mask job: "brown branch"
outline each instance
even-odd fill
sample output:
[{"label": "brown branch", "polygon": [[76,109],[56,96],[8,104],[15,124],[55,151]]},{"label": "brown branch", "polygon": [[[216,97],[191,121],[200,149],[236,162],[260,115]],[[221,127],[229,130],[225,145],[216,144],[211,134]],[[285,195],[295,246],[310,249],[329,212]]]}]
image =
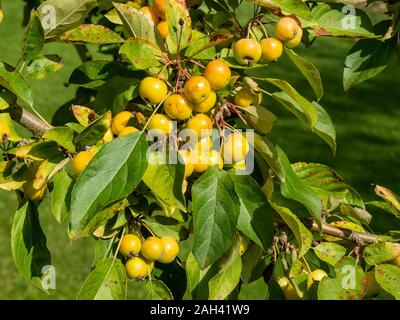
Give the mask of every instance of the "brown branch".
[{"label": "brown branch", "polygon": [[34,115],[20,107],[16,106],[6,110],[10,115],[13,120],[17,122],[36,135],[41,136],[47,131],[54,128],[42,120],[38,117]]},{"label": "brown branch", "polygon": [[[374,243],[378,240],[380,236],[378,235],[360,232],[333,226],[325,222],[322,222],[322,230],[320,230],[318,224],[314,221],[309,219],[307,220],[302,220],[303,224],[312,232],[320,232],[326,235],[335,237],[352,242],[359,246],[362,246]],[[275,226],[280,227],[287,226],[283,220],[279,219],[275,221]]]},{"label": "brown branch", "polygon": [[361,246],[373,243],[378,240],[379,236],[377,235],[360,232],[333,226],[326,223],[322,221],[322,230],[320,230],[318,224],[314,221],[305,224],[310,230],[314,232],[318,232],[322,231],[323,234],[332,236],[353,242],[354,243]]}]

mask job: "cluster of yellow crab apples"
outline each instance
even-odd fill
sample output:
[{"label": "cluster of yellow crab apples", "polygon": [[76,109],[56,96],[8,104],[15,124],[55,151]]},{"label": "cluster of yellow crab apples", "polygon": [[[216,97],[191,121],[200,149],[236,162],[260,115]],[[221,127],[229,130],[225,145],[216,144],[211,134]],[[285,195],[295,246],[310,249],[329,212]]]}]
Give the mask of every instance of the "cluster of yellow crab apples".
[{"label": "cluster of yellow crab apples", "polygon": [[255,64],[262,59],[266,63],[278,60],[281,56],[283,52],[283,46],[290,48],[295,48],[300,44],[303,33],[302,29],[294,18],[288,16],[282,18],[276,23],[275,30],[275,37],[269,37],[262,39],[259,43],[257,40],[249,38],[239,40],[234,44],[233,49],[234,56],[237,62],[242,65],[249,66]]},{"label": "cluster of yellow crab apples", "polygon": [[[246,163],[245,159],[249,151],[249,144],[246,135],[234,130],[223,138],[220,145],[214,148],[214,141],[211,136],[215,121],[214,117],[220,104],[218,92],[225,89],[230,82],[232,75],[231,69],[223,59],[217,59],[208,63],[202,74],[195,74],[187,78],[182,88],[174,89],[171,93],[166,82],[158,77],[149,76],[140,81],[139,90],[141,99],[147,104],[152,106],[156,112],[149,118],[143,129],[168,136],[174,131],[174,121],[178,122],[178,129],[191,130],[196,139],[190,144],[179,150],[180,157],[185,166],[185,178],[190,177],[194,173],[199,174],[204,173],[210,166],[218,165],[221,169],[225,166],[237,169],[246,169]],[[234,43],[232,48],[236,61],[240,64],[250,66],[257,63],[261,59],[266,62],[275,61],[282,55],[283,45],[291,48],[295,47],[300,43],[302,36],[302,29],[293,17],[283,17],[275,25],[275,37],[268,37],[259,42],[253,39],[247,38],[241,39]],[[103,143],[108,143],[116,136],[125,136],[141,130],[131,124],[135,113],[128,111],[122,111],[114,116],[110,129],[103,138]],[[166,0],[154,0],[152,6],[142,7],[139,11],[146,15],[156,26],[164,39],[168,33],[168,24],[165,19],[166,7]],[[246,86],[240,86],[235,92],[233,99],[234,105],[244,108],[257,105],[261,102],[260,95]],[[82,151],[75,155],[72,160],[72,170],[75,177],[79,176],[95,155],[98,149],[94,147],[88,150]],[[24,192],[28,199],[35,201],[41,201],[48,190],[46,186],[36,190],[32,179],[24,185]],[[0,123],[0,132],[4,138],[9,134],[9,129],[6,123]],[[189,1],[187,5],[200,4],[195,1]]]},{"label": "cluster of yellow crab apples", "polygon": [[[234,46],[234,55],[238,63],[245,65],[251,65],[258,62],[262,56],[264,62],[269,62],[277,60],[282,55],[283,49],[283,45],[290,48],[297,47],[301,41],[303,33],[302,29],[294,18],[290,17],[284,17],[277,22],[275,29],[275,37],[269,37],[264,39],[259,42],[253,39],[248,38],[237,41]],[[154,0],[153,5],[151,6],[143,6],[139,11],[145,15],[151,21],[155,24],[160,35],[164,39],[168,36],[169,32],[168,22],[166,20],[166,0]],[[201,1],[186,1],[188,6],[197,5],[201,4]]]},{"label": "cluster of yellow crab apples", "polygon": [[172,237],[166,236],[159,238],[155,236],[151,236],[143,241],[135,234],[128,234],[123,236],[120,242],[119,252],[126,258],[125,266],[128,277],[132,279],[144,279],[150,275],[154,267],[154,262],[156,261],[163,264],[169,264],[174,261],[179,252],[179,246],[176,240]]},{"label": "cluster of yellow crab apples", "polygon": [[[222,60],[212,60],[205,68],[203,74],[190,76],[185,82],[181,90],[174,90],[171,94],[165,81],[157,77],[150,76],[143,79],[139,86],[139,93],[142,100],[159,111],[158,106],[163,106],[163,112],[159,112],[152,115],[145,127],[149,131],[158,132],[159,134],[170,135],[174,128],[173,121],[178,121],[181,128],[191,130],[198,140],[188,148],[182,149],[179,152],[184,161],[186,168],[184,176],[188,177],[194,173],[204,173],[211,165],[217,165],[222,169],[225,164],[238,169],[246,168],[245,158],[249,151],[249,144],[245,135],[234,131],[225,138],[219,150],[213,150],[213,141],[211,137],[213,125],[212,117],[215,113],[218,97],[217,92],[226,88],[231,79],[232,73],[230,67]],[[233,44],[234,57],[239,64],[250,66],[257,63],[261,58],[266,62],[275,61],[282,55],[283,45],[291,48],[295,47],[300,43],[303,32],[297,21],[291,17],[282,17],[275,26],[275,37],[265,38],[259,42],[249,38],[241,39]],[[106,144],[116,136],[124,136],[140,131],[137,127],[130,125],[133,113],[128,111],[124,111],[117,114],[113,119],[111,128],[103,139]],[[167,36],[168,26],[165,17],[166,4],[165,0],[155,0],[152,7],[145,6],[139,10],[155,23],[163,36]],[[260,96],[244,85],[234,96],[234,105],[244,108],[251,106],[257,106],[260,102]],[[74,174],[78,176],[94,156],[95,152],[90,150],[81,152],[73,159],[72,163]]]},{"label": "cluster of yellow crab apples", "polygon": [[[142,100],[153,107],[155,111],[149,119],[145,127],[149,133],[150,132],[157,136],[167,136],[173,133],[174,125],[173,121],[177,121],[181,129],[189,130],[194,138],[188,147],[178,151],[185,167],[185,177],[189,177],[194,173],[204,173],[211,165],[217,165],[222,169],[225,163],[235,168],[245,168],[245,160],[250,148],[246,135],[235,131],[227,135],[220,150],[212,150],[214,141],[211,137],[213,126],[212,114],[214,114],[217,101],[217,91],[224,89],[229,84],[231,77],[231,70],[223,60],[213,60],[205,68],[203,74],[190,76],[185,82],[181,92],[169,92],[166,82],[158,78],[149,76],[141,80],[139,87],[139,93]],[[140,131],[137,127],[130,124],[133,118],[133,113],[129,111],[122,111],[113,118],[110,131],[103,139],[105,143],[113,139],[114,135],[121,137]],[[78,153],[72,161],[72,166],[75,177],[80,174],[95,155],[94,149]],[[243,107],[247,107],[253,104],[259,96],[246,89],[242,89],[235,97],[235,103]]]}]

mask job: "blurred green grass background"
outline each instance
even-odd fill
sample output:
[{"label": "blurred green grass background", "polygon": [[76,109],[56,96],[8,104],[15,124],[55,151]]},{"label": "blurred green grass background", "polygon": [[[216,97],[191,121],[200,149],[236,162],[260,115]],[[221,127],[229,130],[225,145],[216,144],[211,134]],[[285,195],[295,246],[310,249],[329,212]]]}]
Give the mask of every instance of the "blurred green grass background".
[{"label": "blurred green grass background", "polygon": [[[332,167],[367,199],[373,199],[372,183],[380,184],[400,192],[400,169],[400,84],[399,70],[388,70],[383,74],[372,80],[355,88],[345,97],[342,86],[342,73],[343,63],[347,52],[352,45],[352,41],[326,38],[317,41],[311,49],[301,48],[297,50],[314,63],[320,70],[326,94],[321,102],[331,116],[337,130],[337,138],[338,148],[336,157],[332,156],[328,146],[303,126],[290,114],[283,110],[272,101],[263,100],[280,118],[271,135],[271,139],[285,150],[292,162],[302,161],[322,163]],[[67,226],[57,224],[51,215],[47,200],[42,204],[40,209],[42,226],[48,238],[48,246],[52,254],[52,260],[57,272],[57,289],[50,295],[46,295],[31,285],[20,276],[13,262],[10,245],[10,233],[13,216],[16,206],[16,196],[12,193],[0,192],[0,250],[3,254],[0,263],[0,299],[74,299],[89,270],[93,254],[93,242],[89,239],[82,239],[70,244],[67,235]],[[46,118],[50,118],[62,104],[74,97],[75,88],[62,85],[67,82],[71,72],[80,62],[78,55],[73,47],[63,44],[48,44],[45,49],[46,53],[55,53],[64,58],[65,66],[62,70],[43,81],[36,81],[32,83],[38,108]],[[15,65],[19,56],[22,31],[22,0],[3,1],[4,20],[0,27],[0,60]],[[269,69],[268,77],[278,77],[288,80],[295,88],[312,99],[312,92],[307,83],[286,58],[281,60]]]}]

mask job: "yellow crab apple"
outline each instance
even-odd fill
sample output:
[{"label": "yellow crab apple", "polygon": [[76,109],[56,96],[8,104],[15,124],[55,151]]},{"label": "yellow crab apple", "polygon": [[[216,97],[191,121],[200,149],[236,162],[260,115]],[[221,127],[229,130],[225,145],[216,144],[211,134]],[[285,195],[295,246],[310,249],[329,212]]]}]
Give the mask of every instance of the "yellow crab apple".
[{"label": "yellow crab apple", "polygon": [[213,90],[221,90],[226,87],[229,83],[231,78],[231,71],[228,65],[222,60],[214,60],[209,62],[206,67],[204,71],[204,77],[209,81],[210,85]]},{"label": "yellow crab apple", "polygon": [[207,100],[211,92],[211,88],[210,84],[206,78],[202,76],[192,76],[185,82],[184,87],[184,93],[187,98],[192,102],[198,104],[203,102]]},{"label": "yellow crab apple", "polygon": [[140,82],[139,89],[139,93],[141,98],[146,102],[152,105],[158,105],[164,100],[168,93],[168,88],[165,82],[161,80],[154,77],[146,77]]},{"label": "yellow crab apple", "polygon": [[275,38],[270,37],[272,38],[268,38],[261,40],[260,44],[262,48],[262,55],[263,59],[267,62],[275,61],[279,59],[281,56],[283,52],[283,46],[281,41]]},{"label": "yellow crab apple", "polygon": [[233,49],[234,56],[236,60],[239,64],[244,65],[250,66],[257,63],[261,57],[262,53],[262,49],[260,45],[256,40],[252,39],[241,39],[234,44]]},{"label": "yellow crab apple", "polygon": [[277,23],[275,27],[275,36],[279,39],[285,42],[288,41],[292,40],[297,36],[298,32],[298,24],[296,20],[290,17],[282,17]]},{"label": "yellow crab apple", "polygon": [[198,114],[189,120],[186,127],[194,132],[197,137],[202,138],[206,137],[211,135],[212,131],[212,125],[213,127],[212,120],[207,115],[203,114]]},{"label": "yellow crab apple", "polygon": [[189,118],[191,116],[193,108],[193,104],[192,103],[185,95],[181,94],[174,94],[167,97],[164,102],[164,110],[167,115],[172,119],[181,120],[185,120]]}]

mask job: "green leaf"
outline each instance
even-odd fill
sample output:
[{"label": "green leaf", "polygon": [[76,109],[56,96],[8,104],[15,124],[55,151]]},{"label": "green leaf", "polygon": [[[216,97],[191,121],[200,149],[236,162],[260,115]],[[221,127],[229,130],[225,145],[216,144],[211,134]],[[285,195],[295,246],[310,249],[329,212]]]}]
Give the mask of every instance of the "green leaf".
[{"label": "green leaf", "polygon": [[87,223],[85,227],[80,230],[79,233],[70,233],[70,237],[72,240],[78,237],[82,237],[91,234],[95,235],[97,237],[104,237],[105,234],[110,233],[113,235],[115,230],[108,228],[107,222],[125,209],[127,205],[127,201],[123,200],[107,207],[100,211],[96,213],[94,217]]},{"label": "green leaf", "polygon": [[127,282],[125,268],[121,261],[118,259],[108,258],[99,261],[92,272],[88,276],[79,292],[77,299],[82,300],[121,300],[125,299]]},{"label": "green leaf", "polygon": [[299,219],[296,215],[287,208],[279,206],[273,203],[270,204],[273,208],[280,216],[292,231],[294,235],[300,250],[298,254],[299,258],[305,255],[311,247],[313,237],[311,233],[304,225]]},{"label": "green leaf", "polygon": [[162,53],[159,47],[153,43],[140,38],[135,38],[131,39],[121,46],[119,53],[125,57],[133,66],[135,69],[140,70],[148,69],[154,67],[160,66],[161,57]]},{"label": "green leaf", "polygon": [[242,283],[247,284],[262,276],[266,268],[269,263],[266,263],[263,257],[264,253],[264,249],[255,244],[250,243],[248,248],[245,252],[242,257],[242,270],[241,277]]},{"label": "green leaf", "polygon": [[364,279],[364,273],[361,268],[357,263],[354,258],[348,257],[343,257],[335,266],[336,277],[332,279],[333,278],[324,277],[321,281],[318,287],[318,300],[361,300],[365,295],[367,291],[367,285]]},{"label": "green leaf", "polygon": [[134,78],[138,80],[143,78],[144,74],[141,74],[136,71],[129,70],[126,66],[120,63],[106,60],[92,60],[94,61],[89,61],[82,64],[72,72],[71,77],[70,75],[69,83],[81,86],[90,89],[94,88],[98,88],[106,84],[108,80],[112,79],[114,77],[119,76],[129,78]]},{"label": "green leaf", "polygon": [[381,243],[376,243],[366,246],[363,252],[363,256],[368,263],[372,265],[375,265],[390,261],[395,258],[400,256],[400,244],[388,242],[379,242]]},{"label": "green leaf", "polygon": [[146,218],[144,221],[147,227],[149,227],[154,234],[158,237],[168,236],[172,237],[178,241],[179,241],[181,237],[181,233],[185,231],[181,224],[174,219],[165,216],[160,214],[155,214],[154,211],[151,216]]},{"label": "green leaf", "polygon": [[74,116],[81,126],[85,127],[89,126],[88,125],[99,117],[93,110],[84,106],[76,105],[72,105],[71,107],[72,113],[73,111]]},{"label": "green leaf", "polygon": [[195,257],[192,252],[190,252],[186,261],[185,269],[187,278],[187,286],[186,291],[184,295],[184,299],[196,299],[198,296],[198,292],[200,288],[200,284],[210,269],[210,266],[202,270],[201,270],[199,265]]},{"label": "green leaf", "polygon": [[[208,49],[208,46],[210,42],[210,37],[206,34],[196,30],[192,30],[192,38],[185,52],[185,56],[188,57],[195,57],[196,55],[204,50]],[[213,57],[215,57],[215,50],[214,50],[213,54],[214,53]]]},{"label": "green leaf", "polygon": [[[289,94],[284,91],[279,91],[281,92],[275,92],[271,94],[271,97],[275,99],[278,102],[290,112],[312,129],[313,128],[310,124],[310,122],[305,113],[305,112],[297,102]],[[313,112],[314,114],[315,109],[313,105],[311,104],[314,110]]]},{"label": "green leaf", "polygon": [[333,266],[336,265],[339,260],[345,255],[347,250],[346,248],[335,243],[329,242],[324,242],[317,245],[314,249],[314,251],[317,257],[321,260]]},{"label": "green leaf", "polygon": [[283,150],[282,150],[278,145],[276,149],[278,156],[278,160],[282,169],[283,174],[283,178],[281,181],[281,192],[284,197],[293,200],[297,201],[307,208],[311,216],[315,219],[318,224],[321,220],[321,216],[322,208],[321,201],[314,191],[301,180],[300,179],[293,170],[287,157]]},{"label": "green leaf", "polygon": [[0,87],[0,110],[5,110],[10,107],[10,106],[15,104],[16,99],[14,95],[8,90],[5,88]]},{"label": "green leaf", "polygon": [[222,300],[226,299],[239,283],[242,269],[242,261],[239,252],[239,247],[240,241],[237,236],[230,250],[218,261],[218,265],[219,269],[217,274],[210,279],[208,283],[209,291],[209,300]]},{"label": "green leaf", "polygon": [[29,23],[27,27],[23,36],[22,43],[22,57],[24,61],[28,62],[35,59],[40,53],[43,48],[44,44],[45,44],[44,33],[39,17],[36,11],[32,11]]},{"label": "green leaf", "polygon": [[82,147],[88,146],[92,146],[98,143],[104,136],[110,127],[112,119],[112,115],[110,111],[108,111],[93,122],[87,127],[79,134],[75,138],[74,143]]},{"label": "green leaf", "polygon": [[69,43],[78,44],[117,44],[125,42],[125,41],[119,34],[108,28],[101,25],[89,24],[83,24],[78,27],[72,30],[66,32],[60,36],[58,41]]},{"label": "green leaf", "polygon": [[311,14],[307,6],[303,1],[299,0],[249,0],[251,3],[272,9],[273,8],[279,8],[284,12],[293,14],[300,18],[308,20],[312,18]]},{"label": "green leaf", "polygon": [[240,285],[240,291],[238,296],[238,300],[267,300],[269,295],[268,286],[263,277],[260,278],[250,283]]},{"label": "green leaf", "polygon": [[106,258],[112,258],[113,256],[113,252],[109,249],[111,248],[114,241],[114,239],[109,239],[105,240],[97,240],[94,246],[94,255],[91,267],[93,268],[102,260]]},{"label": "green leaf", "polygon": [[[166,39],[168,49],[171,54],[177,54],[178,46],[181,50],[186,48],[190,44],[190,40],[192,35],[191,20],[189,13],[184,3],[180,2],[176,0],[170,0],[167,2],[166,15],[166,20],[168,23],[169,33]],[[182,26],[179,22],[183,22]]]},{"label": "green leaf", "polygon": [[376,76],[393,63],[396,56],[396,51],[397,43],[395,38],[384,42],[379,40],[371,39],[365,39],[357,41],[350,50],[346,58],[344,67],[343,78],[343,85],[346,92],[356,85]]},{"label": "green leaf", "polygon": [[391,206],[386,202],[380,201],[374,201],[370,202],[367,202],[366,205],[369,206],[381,209],[395,216],[395,217],[400,218],[400,213]]},{"label": "green leaf", "polygon": [[288,276],[290,279],[298,276],[303,273],[304,266],[302,261],[298,259],[291,262],[293,263],[291,264]]},{"label": "green leaf", "polygon": [[42,289],[41,278],[44,271],[43,267],[51,265],[51,255],[46,245],[47,239],[41,228],[39,220],[39,214],[34,204],[25,200],[20,206],[15,214],[11,232],[11,244],[14,261],[21,274],[27,279],[33,282],[33,284]]},{"label": "green leaf", "polygon": [[38,7],[37,11],[45,33],[44,34],[47,41],[51,41],[56,39],[65,32],[79,26],[84,20],[87,15],[97,4],[97,0],[47,0]]},{"label": "green leaf", "polygon": [[351,207],[353,206],[346,204],[342,203],[339,205],[340,213],[346,216],[349,216],[354,218],[360,222],[365,225],[369,225],[372,219],[372,215],[368,212],[362,208],[355,207]]},{"label": "green leaf", "polygon": [[397,215],[400,215],[400,197],[396,194],[390,190],[384,187],[377,185],[375,188],[375,193],[380,197],[385,200],[385,201],[391,208],[397,212]]},{"label": "green leaf", "polygon": [[1,177],[0,180],[0,189],[2,189],[8,191],[16,190],[21,188],[25,183],[25,182],[31,178],[31,173],[27,166],[23,164],[23,166],[11,175],[7,177]]},{"label": "green leaf", "polygon": [[247,1],[239,1],[237,6],[235,3],[234,10],[234,14],[240,26],[244,29],[253,19],[255,12],[255,6],[251,3]]},{"label": "green leaf", "polygon": [[355,15],[345,11],[343,13],[343,4],[336,4],[320,3],[313,8],[312,11],[313,20],[310,24],[312,28],[309,32],[315,36],[331,36],[344,37],[348,38],[353,37],[372,38],[377,37],[372,30],[372,24],[367,14],[361,10],[355,9]]},{"label": "green leaf", "polygon": [[103,16],[106,18],[111,22],[114,24],[120,25],[124,25],[123,24],[119,15],[118,14],[117,10],[115,8],[113,9],[112,9],[107,13]]},{"label": "green leaf", "polygon": [[250,106],[245,108],[238,108],[242,113],[243,118],[247,121],[248,124],[258,132],[262,134],[268,134],[272,130],[274,122],[277,120],[277,117],[271,112],[262,106]]},{"label": "green leaf", "polygon": [[31,89],[29,85],[23,77],[23,76],[8,65],[0,61],[0,85],[4,87],[10,91],[17,96],[20,105],[24,107],[28,107],[33,108],[33,94]]},{"label": "green leaf", "polygon": [[199,59],[215,59],[215,47],[230,39],[233,35],[227,34],[214,36],[212,41],[207,34],[200,32],[196,30],[193,30],[191,39],[188,47],[185,52],[185,56],[194,58]]},{"label": "green leaf", "polygon": [[73,142],[74,140],[74,134],[73,130],[67,127],[57,127],[47,131],[43,134],[43,138],[48,140],[53,141],[67,150],[71,152],[75,152],[75,146]]},{"label": "green leaf", "polygon": [[148,41],[157,45],[163,42],[160,40],[160,36],[155,32],[155,25],[148,17],[138,10],[127,4],[120,4],[114,2],[113,4],[117,11],[121,19],[123,24],[125,37],[128,39],[131,38],[140,38]]},{"label": "green leaf", "polygon": [[327,143],[330,147],[333,155],[335,155],[337,146],[336,141],[336,131],[332,121],[330,117],[324,108],[317,103],[318,102],[313,101],[312,104],[316,109],[318,114],[318,118],[313,131]]},{"label": "green leaf", "polygon": [[192,187],[193,207],[193,219],[194,241],[193,253],[199,263],[200,267],[203,269],[215,262],[223,255],[230,246],[233,240],[239,215],[239,206],[238,199],[235,193],[233,181],[228,173],[218,170],[218,166],[213,166],[196,181]]},{"label": "green leaf", "polygon": [[255,132],[254,137],[254,139],[247,139],[250,141],[254,141],[254,148],[268,164],[278,177],[283,179],[283,174],[282,170],[278,161],[278,155],[276,150],[272,142],[265,137],[257,134]]},{"label": "green leaf", "polygon": [[[365,205],[359,193],[353,188],[349,187],[349,192],[346,196],[346,200],[347,204],[352,205],[350,206],[355,206],[360,208],[365,209]],[[369,224],[369,221],[368,223],[365,224]]]},{"label": "green leaf", "polygon": [[400,268],[396,266],[387,264],[376,266],[375,271],[375,276],[376,280],[383,289],[392,295],[398,300],[400,300]]},{"label": "green leaf", "polygon": [[69,122],[64,125],[72,129],[74,132],[79,134],[80,133],[85,129],[85,127],[79,123],[73,122]]},{"label": "green leaf", "polygon": [[10,176],[11,175],[13,171],[15,166],[16,166],[16,162],[13,160],[6,160],[1,162],[0,163],[0,179],[3,179]]},{"label": "green leaf", "polygon": [[44,160],[54,156],[55,155],[60,153],[57,143],[53,141],[46,141],[44,142],[40,141],[36,142],[13,149],[8,152],[11,154],[15,154],[17,158],[36,160]]},{"label": "green leaf", "polygon": [[[281,79],[265,78],[267,79],[262,79],[272,84],[285,92],[291,99],[295,101],[296,104],[294,106],[297,110],[288,110],[295,114],[301,112],[305,116],[310,127],[314,128],[318,119],[318,113],[316,109],[311,102],[310,102],[296,91],[289,83]],[[271,96],[275,98],[275,93]]]},{"label": "green leaf", "polygon": [[307,80],[312,88],[318,100],[322,99],[323,93],[323,87],[320,74],[317,68],[310,62],[301,56],[291,49],[285,48],[286,53],[290,59],[304,76]]},{"label": "green leaf", "polygon": [[323,203],[327,206],[330,199],[332,197],[337,200],[341,201],[345,199],[346,196],[349,191],[348,186],[336,172],[327,166],[321,164],[309,163],[297,163],[292,165],[292,167],[297,176],[317,194],[319,195]]},{"label": "green leaf", "polygon": [[53,215],[58,223],[62,224],[66,220],[68,216],[71,197],[71,193],[73,186],[73,179],[65,171],[61,171],[54,176],[53,180],[54,184],[51,201],[51,207]]},{"label": "green leaf", "polygon": [[98,90],[94,104],[95,106],[95,110],[99,112],[106,112],[111,109],[111,110],[114,115],[124,110],[129,102],[136,97],[137,90],[136,89],[140,81],[135,78],[127,77],[117,76],[107,81],[107,83],[100,88]]},{"label": "green leaf", "polygon": [[235,171],[231,171],[231,178],[233,179],[235,191],[239,198],[240,204],[240,212],[238,220],[237,228],[249,238],[262,248],[268,249],[272,242],[273,232],[274,234],[272,223],[273,212],[268,204],[267,200],[256,181],[250,175],[239,175],[235,174]]},{"label": "green leaf", "polygon": [[79,177],[73,189],[71,199],[71,237],[75,237],[79,236],[79,231],[85,228],[92,218],[101,210],[113,203],[124,198],[134,191],[141,179],[146,169],[147,165],[146,155],[147,145],[145,137],[142,133],[137,133],[115,139],[104,146],[96,155]]},{"label": "green leaf", "polygon": [[69,162],[69,158],[65,159],[64,156],[61,152],[57,152],[52,155],[48,158],[41,162],[36,172],[33,183],[33,187],[36,189],[40,189],[44,187],[52,177],[66,165]]},{"label": "green leaf", "polygon": [[170,290],[169,289],[162,281],[154,279],[153,279],[146,281],[145,285],[146,295],[146,299],[149,300],[173,300],[173,296]]},{"label": "green leaf", "polygon": [[170,207],[174,207],[186,212],[186,203],[183,191],[183,185],[185,169],[185,166],[179,162],[176,164],[170,164],[166,156],[158,152],[150,154],[149,161],[146,171],[142,179],[145,184],[149,187],[154,194]]},{"label": "green leaf", "polygon": [[58,71],[63,68],[64,64],[61,57],[54,55],[49,55],[47,56],[39,56],[34,60],[25,68],[23,73],[26,78],[30,79],[41,80]]},{"label": "green leaf", "polygon": [[314,127],[311,127],[307,118],[296,101],[293,99],[286,93],[282,91],[283,92],[276,92],[272,94],[272,97],[285,107],[288,111],[292,112],[299,120],[310,127],[310,129],[323,139],[331,148],[333,154],[337,153],[336,152],[336,132],[334,127],[332,121],[326,111],[316,102],[312,102],[311,105],[314,109],[317,114],[317,120]]}]

